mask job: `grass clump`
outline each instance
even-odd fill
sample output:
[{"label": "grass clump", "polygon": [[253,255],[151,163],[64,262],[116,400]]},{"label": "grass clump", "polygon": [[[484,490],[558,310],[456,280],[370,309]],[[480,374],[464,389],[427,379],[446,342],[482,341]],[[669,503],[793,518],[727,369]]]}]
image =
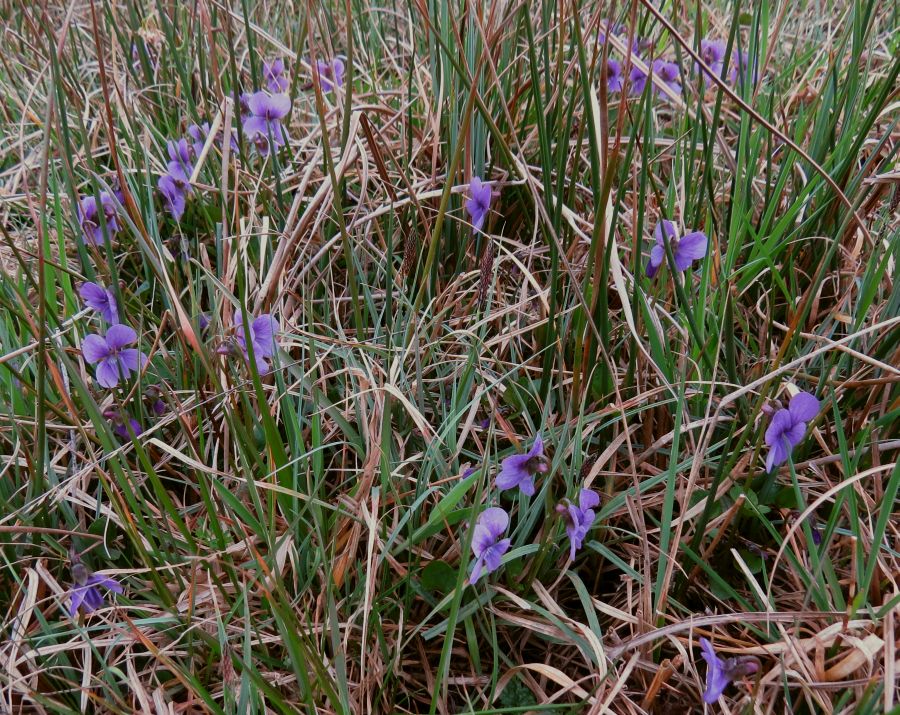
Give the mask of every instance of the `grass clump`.
[{"label": "grass clump", "polygon": [[0,402],[3,661],[0,706],[3,711],[444,713],[585,712],[887,712],[896,706],[897,530],[900,303],[894,285],[899,239],[896,7],[872,0],[843,3],[492,3],[149,3],[138,0],[95,0],[62,8],[19,6],[4,15],[0,141]]}]

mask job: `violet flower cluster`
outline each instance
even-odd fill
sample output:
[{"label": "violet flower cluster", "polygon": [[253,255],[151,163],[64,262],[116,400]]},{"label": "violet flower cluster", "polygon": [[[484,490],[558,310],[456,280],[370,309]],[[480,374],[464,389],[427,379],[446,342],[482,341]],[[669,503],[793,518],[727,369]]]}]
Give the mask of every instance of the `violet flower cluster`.
[{"label": "violet flower cluster", "polygon": [[[630,93],[634,95],[642,95],[650,78],[647,72],[635,63],[635,59],[641,60],[659,81],[675,94],[682,94],[681,72],[678,64],[659,57],[652,56],[653,42],[643,38],[635,37],[627,53],[631,59],[631,68],[629,73]],[[724,40],[713,38],[703,38],[700,43],[700,57],[714,75],[724,79],[727,44]],[[735,49],[729,62],[728,81],[735,86],[740,80],[755,84],[758,78],[758,72],[755,65],[751,71],[748,52]],[[611,52],[607,59],[606,73],[608,93],[621,92],[625,85],[623,73],[627,58],[612,57]],[[599,43],[605,44],[609,35],[626,40],[627,28],[621,24],[616,24],[602,28],[599,34]],[[702,74],[706,86],[712,84],[710,72],[703,69],[699,62],[695,62],[696,71]],[[669,94],[658,85],[654,93],[663,99]]]},{"label": "violet flower cluster", "polygon": [[[501,556],[509,549],[510,539],[501,539],[509,524],[509,515],[501,507],[492,507],[482,513],[476,523],[472,545],[473,552],[476,558],[470,580],[474,584],[483,573],[490,573],[499,568]],[[543,438],[538,433],[528,453],[514,454],[504,459],[496,479],[496,486],[502,491],[518,488],[523,495],[532,496],[536,491],[534,476],[548,473],[549,465],[544,453]],[[569,557],[573,560],[583,545],[588,533],[595,523],[597,516],[594,510],[600,503],[600,497],[594,490],[581,489],[576,501],[564,500],[556,506],[557,513],[561,515],[569,541]],[[468,478],[477,472],[477,468],[470,468],[463,473],[462,478]]]},{"label": "violet flower cluster", "polygon": [[[677,95],[682,93],[680,70],[677,64],[658,57],[654,58],[646,53],[653,50],[653,42],[635,36],[627,52],[631,59],[631,68],[629,73],[630,93],[636,96],[642,95],[650,78],[648,74],[635,63],[636,59],[647,65],[652,73],[660,79],[664,85]],[[625,85],[623,73],[627,58],[619,59],[608,55],[606,69],[608,94],[622,91]],[[628,29],[619,23],[609,27],[609,34],[624,39]],[[607,31],[604,27],[600,32],[599,41],[606,44]],[[664,90],[657,86],[655,94],[663,99],[668,96]]]}]

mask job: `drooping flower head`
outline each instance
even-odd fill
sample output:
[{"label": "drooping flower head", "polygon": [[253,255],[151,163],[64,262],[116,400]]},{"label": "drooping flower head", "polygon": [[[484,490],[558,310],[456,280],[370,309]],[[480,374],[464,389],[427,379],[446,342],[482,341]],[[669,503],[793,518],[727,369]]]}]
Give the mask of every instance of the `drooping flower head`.
[{"label": "drooping flower head", "polygon": [[115,296],[110,290],[102,286],[92,282],[84,282],[79,289],[79,294],[84,301],[85,305],[100,313],[101,317],[110,324],[115,324],[119,322],[117,304]]},{"label": "drooping flower head", "polygon": [[577,505],[567,500],[563,503],[557,504],[556,509],[563,517],[566,522],[566,532],[570,541],[570,559],[574,560],[577,551],[582,548],[585,537],[596,519],[596,515],[593,509],[600,504],[600,497],[595,491],[587,489],[580,490]]},{"label": "drooping flower head", "polygon": [[[83,239],[86,244],[98,246],[103,245],[104,238],[98,211],[97,198],[93,195],[87,195],[80,200],[78,208],[78,218],[83,234]],[[100,201],[107,230],[111,240],[119,229],[116,212],[115,204],[111,195],[103,190],[100,194]]]},{"label": "drooping flower head", "polygon": [[611,57],[607,59],[607,89],[608,93],[612,93],[621,91],[623,86],[623,71],[621,62]]},{"label": "drooping flower head", "polygon": [[480,177],[474,176],[471,181],[468,190],[469,197],[466,201],[465,208],[476,231],[481,231],[489,213],[492,196],[492,191],[490,186],[482,181]]},{"label": "drooping flower head", "polygon": [[139,371],[146,363],[148,357],[137,349],[125,347],[137,342],[137,335],[131,327],[120,324],[111,325],[105,336],[93,334],[85,337],[82,343],[82,354],[87,362],[97,366],[96,379],[101,386],[108,388],[116,387],[120,379],[128,379],[131,373]]},{"label": "drooping flower head", "polygon": [[820,401],[810,393],[801,391],[792,397],[787,408],[782,408],[775,412],[765,433],[765,442],[770,449],[766,461],[766,472],[771,472],[773,468],[786,462],[792,451],[802,440],[805,436],[808,422],[815,418],[820,409]]},{"label": "drooping flower head", "polygon": [[80,608],[86,615],[102,607],[104,600],[101,588],[120,594],[124,591],[121,584],[113,578],[90,572],[74,551],[71,555],[72,559],[71,572],[74,583],[70,595],[69,616],[74,617]]},{"label": "drooping flower head", "polygon": [[678,231],[673,222],[664,219],[657,224],[654,234],[656,244],[652,247],[646,273],[649,278],[653,278],[665,260],[665,243],[669,242],[674,255],[676,269],[682,272],[689,268],[693,261],[701,259],[706,255],[708,248],[708,238],[704,233],[699,231],[689,233],[680,239]]},{"label": "drooping flower head", "polygon": [[758,661],[750,657],[733,657],[725,659],[718,656],[713,646],[708,639],[701,637],[700,641],[702,652],[702,656],[707,663],[707,671],[706,684],[703,694],[703,701],[708,704],[716,703],[728,684],[742,677],[755,673],[759,667]]},{"label": "drooping flower head", "polygon": [[142,434],[143,430],[139,422],[127,414],[115,409],[109,409],[104,411],[103,415],[111,424],[115,435],[126,440],[130,438],[129,427],[135,436]]},{"label": "drooping flower head", "polygon": [[289,86],[289,81],[285,73],[285,65],[283,59],[278,58],[271,62],[263,62],[262,74],[268,90],[273,93],[282,93],[287,91]]},{"label": "drooping flower head", "polygon": [[472,538],[472,551],[476,557],[469,580],[473,584],[477,582],[483,573],[490,573],[499,568],[503,554],[509,549],[511,542],[509,538],[501,539],[509,524],[509,517],[504,509],[497,507],[491,507],[482,512],[477,519]]},{"label": "drooping flower head", "polygon": [[322,60],[317,60],[316,64],[322,91],[327,93],[333,91],[335,87],[342,87],[344,82],[345,64],[343,60],[339,57],[335,57],[330,63]]},{"label": "drooping flower head", "polygon": [[144,393],[145,401],[148,402],[150,411],[157,416],[162,416],[166,411],[166,404],[162,398],[162,390],[159,385],[151,385],[146,386]]},{"label": "drooping flower head", "polygon": [[267,156],[271,148],[270,142],[276,149],[285,144],[285,137],[281,119],[289,113],[291,105],[290,98],[284,94],[270,94],[264,91],[259,91],[250,96],[248,100],[248,106],[252,115],[244,121],[243,128],[250,142],[254,144],[260,155]]},{"label": "drooping flower head", "polygon": [[[727,44],[724,40],[710,39],[705,38],[701,40],[700,55],[703,62],[711,69],[714,76],[721,77],[723,72],[725,55]],[[708,73],[697,64],[697,71],[703,71],[705,84],[709,85],[712,81]]]},{"label": "drooping flower head", "polygon": [[535,492],[535,486],[533,480],[535,474],[548,472],[549,466],[544,454],[542,436],[537,434],[529,453],[512,455],[503,460],[500,471],[496,479],[496,483],[499,489],[505,490],[517,487],[527,496],[532,496]]}]

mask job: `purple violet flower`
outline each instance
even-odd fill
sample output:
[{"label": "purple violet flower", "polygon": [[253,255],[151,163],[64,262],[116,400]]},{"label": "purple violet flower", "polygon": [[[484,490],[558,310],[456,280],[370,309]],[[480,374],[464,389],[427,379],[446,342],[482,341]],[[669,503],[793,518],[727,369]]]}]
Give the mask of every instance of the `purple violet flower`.
[{"label": "purple violet flower", "polygon": [[281,93],[286,92],[289,86],[289,82],[285,72],[285,67],[283,59],[279,58],[270,63],[264,61],[262,71],[263,77],[270,92],[275,93]]},{"label": "purple violet flower", "polygon": [[173,176],[187,183],[190,175],[193,171],[191,150],[191,146],[186,139],[182,138],[177,141],[169,141],[167,145],[167,149],[170,159],[167,165],[168,173]]},{"label": "purple violet flower", "polygon": [[168,210],[176,220],[180,220],[186,207],[186,197],[191,191],[189,180],[190,175],[193,171],[191,156],[191,147],[185,138],[176,141],[168,141],[168,152],[170,159],[167,165],[167,173],[161,176],[157,184]]},{"label": "purple violet flower", "polygon": [[[703,62],[712,70],[712,74],[721,78],[724,68],[724,61],[727,44],[724,40],[708,39],[701,39],[700,56]],[[711,84],[710,73],[703,70],[699,64],[697,64],[697,72],[703,71],[704,79],[706,85]]]},{"label": "purple violet flower", "polygon": [[566,522],[566,532],[570,540],[570,560],[574,560],[577,551],[582,548],[585,537],[596,519],[596,515],[593,508],[599,505],[600,497],[595,491],[587,489],[580,490],[577,506],[568,500],[564,503],[557,504],[556,509],[563,517]]},{"label": "purple violet flower", "polygon": [[482,512],[477,518],[472,539],[472,551],[476,557],[469,580],[473,584],[477,582],[483,573],[490,573],[499,568],[503,554],[509,549],[511,542],[510,538],[501,539],[509,524],[509,515],[500,507],[491,507]]},{"label": "purple violet flower", "polygon": [[285,144],[285,136],[281,120],[290,111],[291,105],[290,98],[284,94],[270,94],[261,90],[248,98],[248,106],[252,115],[244,121],[243,128],[248,137],[249,141],[255,145],[260,155],[267,156],[270,150],[270,138],[275,150]]},{"label": "purple violet flower", "polygon": [[211,128],[209,122],[204,122],[200,125],[194,124],[190,125],[187,129],[188,134],[192,140],[192,149],[195,157],[199,157],[202,151]]},{"label": "purple violet flower", "polygon": [[126,414],[114,409],[109,409],[103,412],[103,416],[111,423],[114,435],[126,440],[130,438],[129,429],[129,425],[136,437],[144,431],[139,422]]},{"label": "purple violet flower", "polygon": [[[78,220],[83,232],[83,239],[86,244],[97,246],[103,245],[104,239],[98,214],[97,200],[94,195],[87,195],[80,200],[78,208]],[[100,194],[100,203],[102,207],[107,230],[111,240],[119,229],[117,221],[115,204],[109,192],[103,191]]]},{"label": "purple violet flower", "polygon": [[[675,93],[680,95],[683,91],[679,81],[680,77],[680,72],[679,67],[676,63],[670,62],[660,59],[655,59],[652,64],[653,72],[661,81]],[[660,97],[668,97],[660,88],[657,88],[657,92]]]},{"label": "purple violet flower", "polygon": [[537,434],[532,447],[528,453],[511,455],[503,460],[500,471],[496,479],[497,487],[502,490],[511,489],[517,487],[527,496],[531,496],[536,492],[533,478],[536,473],[546,473],[549,468],[547,461],[544,456],[542,436]]},{"label": "purple violet flower", "polygon": [[345,68],[345,62],[339,57],[335,57],[331,62],[327,62],[320,60],[316,60],[317,69],[322,89],[325,93],[333,91],[335,87],[343,87]]},{"label": "purple violet flower", "polygon": [[124,347],[137,342],[137,335],[131,327],[120,324],[110,325],[105,337],[94,334],[86,336],[82,343],[82,354],[88,363],[97,365],[96,378],[100,385],[107,388],[115,387],[121,379],[128,379],[131,373],[139,371],[147,362],[147,356],[137,349]]},{"label": "purple violet flower", "polygon": [[491,186],[483,182],[478,176],[474,176],[471,181],[468,190],[469,197],[464,205],[476,232],[481,230],[489,213],[492,196]]},{"label": "purple violet flower", "polygon": [[612,93],[621,91],[623,86],[623,70],[621,62],[613,58],[607,58],[607,89],[608,93]]},{"label": "purple violet flower", "polygon": [[682,272],[689,268],[693,261],[701,259],[706,255],[708,248],[708,238],[704,233],[699,231],[689,233],[679,239],[678,231],[673,222],[664,219],[657,224],[654,233],[656,244],[652,247],[646,273],[649,278],[653,278],[665,260],[665,242],[669,241],[674,255],[676,269]]},{"label": "purple violet flower", "polygon": [[740,656],[724,659],[718,656],[713,646],[708,639],[701,637],[699,641],[702,649],[702,656],[708,665],[705,689],[703,693],[703,701],[708,704],[716,703],[728,684],[741,677],[755,673],[760,666],[754,658]]},{"label": "purple violet flower", "polygon": [[771,472],[773,468],[786,462],[792,451],[802,440],[806,433],[807,423],[816,417],[820,409],[820,402],[810,393],[801,391],[792,397],[787,408],[780,409],[773,415],[765,434],[765,442],[770,448],[766,461],[766,471]]},{"label": "purple violet flower", "polygon": [[[257,369],[260,375],[268,373],[270,369],[268,360],[275,355],[277,348],[275,336],[278,326],[273,316],[269,314],[263,314],[256,318],[248,316],[251,333],[251,343]],[[249,353],[241,314],[237,313],[234,320],[235,332],[235,339],[243,354],[245,359],[249,361]],[[229,354],[232,350],[227,344],[220,347],[217,352],[221,354]]]},{"label": "purple violet flower", "polygon": [[92,282],[84,282],[79,289],[79,294],[84,301],[86,306],[100,313],[102,318],[111,324],[116,324],[119,322],[116,298],[110,290],[102,286]]},{"label": "purple violet flower", "polygon": [[116,580],[110,577],[95,573],[92,575],[76,555],[71,568],[74,583],[70,595],[69,615],[74,618],[80,607],[86,615],[103,606],[104,598],[100,589],[103,588],[118,594],[124,592],[121,584]]},{"label": "purple violet flower", "polygon": [[636,65],[632,65],[629,75],[631,88],[630,91],[632,95],[642,95],[648,79],[648,75]]},{"label": "purple violet flower", "polygon": [[745,82],[755,85],[758,79],[758,68],[755,61],[751,71],[748,51],[739,51],[735,48],[732,58],[732,63],[729,76],[732,85],[737,85],[738,81]]}]

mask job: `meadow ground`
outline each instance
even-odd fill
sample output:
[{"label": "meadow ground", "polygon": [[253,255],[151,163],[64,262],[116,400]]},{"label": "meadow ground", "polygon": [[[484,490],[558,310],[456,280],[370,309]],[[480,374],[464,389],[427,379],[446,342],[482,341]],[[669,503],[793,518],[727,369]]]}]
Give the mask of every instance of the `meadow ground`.
[{"label": "meadow ground", "polygon": [[900,247],[900,6],[893,0],[748,2],[356,0],[318,2],[122,0],[14,2],[0,9],[0,615],[0,712],[195,713],[882,713],[899,707],[900,294],[895,283]]}]

